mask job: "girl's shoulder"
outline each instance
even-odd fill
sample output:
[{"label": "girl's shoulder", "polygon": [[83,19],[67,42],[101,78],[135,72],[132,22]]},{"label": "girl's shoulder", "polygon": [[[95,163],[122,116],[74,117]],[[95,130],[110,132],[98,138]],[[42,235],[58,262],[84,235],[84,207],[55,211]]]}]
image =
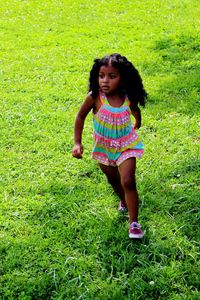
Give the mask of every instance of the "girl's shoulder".
[{"label": "girl's shoulder", "polygon": [[93,97],[92,92],[89,92],[86,97],[85,99],[85,103],[86,103],[92,108],[94,113],[96,113],[98,111],[102,104],[100,98],[99,94],[97,97]]},{"label": "girl's shoulder", "polygon": [[86,100],[94,104],[95,106],[95,103],[99,101],[100,97],[99,99],[99,96],[95,97],[92,95],[92,92],[89,92],[86,96],[85,100]]},{"label": "girl's shoulder", "polygon": [[92,95],[92,92],[88,92],[87,96],[86,94],[86,99],[90,99],[90,100],[94,101],[94,99]]}]

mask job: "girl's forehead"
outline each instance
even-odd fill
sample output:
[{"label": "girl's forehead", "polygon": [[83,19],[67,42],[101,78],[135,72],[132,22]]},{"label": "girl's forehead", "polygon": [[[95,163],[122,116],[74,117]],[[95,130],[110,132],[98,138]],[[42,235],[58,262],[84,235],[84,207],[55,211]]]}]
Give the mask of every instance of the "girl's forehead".
[{"label": "girl's forehead", "polygon": [[115,67],[114,67],[111,65],[104,65],[100,67],[100,71],[98,72],[111,73],[119,73],[119,70]]}]

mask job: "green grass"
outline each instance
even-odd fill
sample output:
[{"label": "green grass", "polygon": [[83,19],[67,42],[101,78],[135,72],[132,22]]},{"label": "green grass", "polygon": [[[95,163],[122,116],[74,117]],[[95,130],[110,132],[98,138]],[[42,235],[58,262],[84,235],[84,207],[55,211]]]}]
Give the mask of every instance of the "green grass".
[{"label": "green grass", "polygon": [[[1,1],[0,24],[0,61],[1,65],[0,114],[0,157],[0,200],[0,299],[57,299],[108,299],[112,300],[127,299],[133,300],[144,299],[199,299],[199,197],[199,43],[199,0],[149,1],[71,1],[16,1]],[[117,51],[128,57],[140,72],[149,95],[148,106],[142,110],[143,125],[139,133],[145,145],[145,156],[138,161],[137,178],[140,200],[140,221],[147,234],[141,242],[128,239],[128,220],[119,216],[117,212],[118,200],[95,163],[90,157],[92,142],[92,131],[91,114],[87,119],[83,138],[85,147],[84,160],[72,159],[70,151],[73,145],[73,128],[75,116],[86,94],[89,71],[95,58]]]}]

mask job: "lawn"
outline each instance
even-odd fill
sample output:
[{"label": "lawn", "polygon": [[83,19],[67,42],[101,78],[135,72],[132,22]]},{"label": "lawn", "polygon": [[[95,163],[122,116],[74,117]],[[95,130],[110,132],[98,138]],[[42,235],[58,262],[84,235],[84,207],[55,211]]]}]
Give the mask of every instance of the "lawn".
[{"label": "lawn", "polygon": [[[199,152],[200,135],[199,130],[199,27],[200,6],[197,0],[150,1],[112,0],[89,1],[73,0],[40,1],[0,0],[1,9],[0,16],[0,71],[1,75],[0,104],[0,254],[0,300],[29,300],[35,299],[76,300],[114,300],[167,299],[171,300],[200,299],[199,284]],[[131,60],[140,73],[149,96],[146,108],[142,110],[143,123],[139,133],[145,145],[145,154],[137,166],[137,183],[140,196],[140,222],[146,233],[142,241],[133,241],[128,238],[128,219],[117,212],[118,200],[95,162],[90,157],[92,142],[92,114],[87,117],[83,140],[85,151],[83,160],[72,159],[74,118],[87,92],[88,77],[94,58],[118,51]]]}]

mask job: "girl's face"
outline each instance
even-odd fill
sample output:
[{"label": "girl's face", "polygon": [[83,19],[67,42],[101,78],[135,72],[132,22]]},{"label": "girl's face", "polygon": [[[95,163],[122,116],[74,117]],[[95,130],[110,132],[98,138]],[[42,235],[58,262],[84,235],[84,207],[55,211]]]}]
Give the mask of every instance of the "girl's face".
[{"label": "girl's face", "polygon": [[101,91],[107,95],[110,95],[118,92],[119,88],[121,85],[121,77],[119,72],[117,68],[113,67],[110,65],[106,66],[102,66],[99,71],[99,86]]}]

